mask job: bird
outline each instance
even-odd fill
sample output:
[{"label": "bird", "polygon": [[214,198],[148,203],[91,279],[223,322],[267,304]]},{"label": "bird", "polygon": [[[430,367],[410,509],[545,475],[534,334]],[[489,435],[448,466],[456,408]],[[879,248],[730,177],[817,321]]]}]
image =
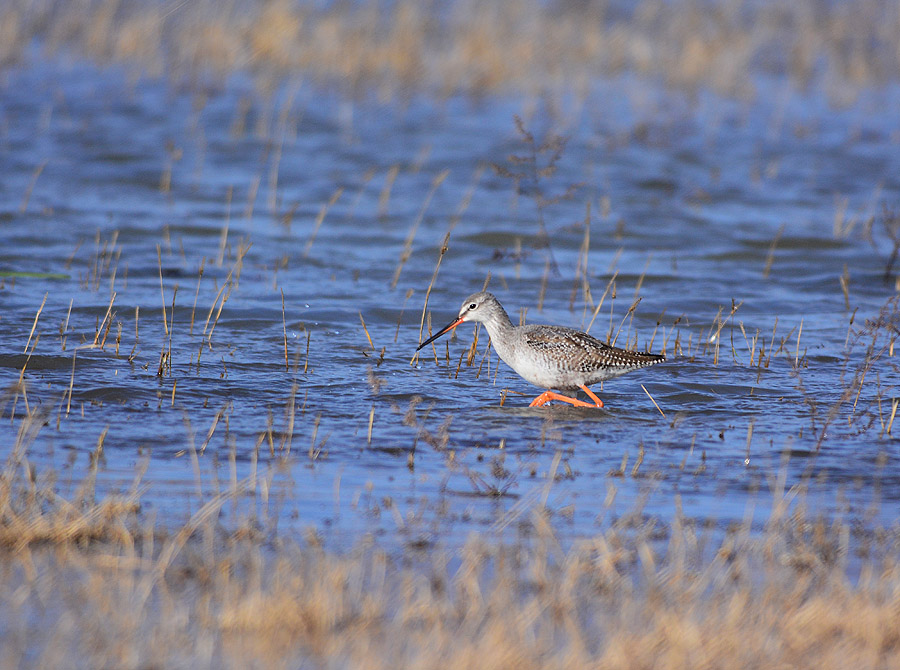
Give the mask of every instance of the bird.
[{"label": "bird", "polygon": [[[545,390],[530,403],[530,407],[542,406],[554,399],[579,407],[603,408],[604,404],[588,387],[628,372],[665,361],[665,355],[627,350],[609,345],[583,332],[563,326],[534,324],[515,326],[499,301],[493,294],[483,291],[471,295],[463,302],[457,318],[418,346],[416,352],[465,322],[484,323],[498,356],[519,375],[529,382]],[[553,388],[575,394],[580,388],[593,402],[587,402],[556,392]]]}]

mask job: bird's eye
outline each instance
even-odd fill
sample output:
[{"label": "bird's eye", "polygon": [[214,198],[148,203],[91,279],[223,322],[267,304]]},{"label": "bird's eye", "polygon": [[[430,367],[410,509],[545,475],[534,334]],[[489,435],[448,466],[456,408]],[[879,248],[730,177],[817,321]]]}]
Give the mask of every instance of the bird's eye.
[{"label": "bird's eye", "polygon": [[473,302],[474,303],[470,303],[468,307],[469,310],[473,310],[477,308],[477,304]]}]

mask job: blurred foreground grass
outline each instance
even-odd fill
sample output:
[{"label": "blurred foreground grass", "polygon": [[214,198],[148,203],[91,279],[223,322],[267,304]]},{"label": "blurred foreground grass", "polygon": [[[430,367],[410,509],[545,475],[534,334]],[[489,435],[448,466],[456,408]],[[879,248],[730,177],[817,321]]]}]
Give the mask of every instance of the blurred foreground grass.
[{"label": "blurred foreground grass", "polygon": [[421,3],[414,0],[391,2],[307,3],[284,0],[166,2],[117,0],[7,0],[0,8],[0,64],[14,64],[40,55],[82,55],[103,63],[130,63],[146,74],[190,81],[200,76],[226,76],[239,70],[254,73],[262,86],[273,86],[286,76],[317,79],[342,86],[348,92],[376,87],[385,98],[420,86],[443,93],[542,92],[555,89],[586,90],[596,77],[632,73],[657,77],[670,84],[690,87],[707,86],[729,94],[752,95],[758,75],[785,77],[800,87],[819,86],[835,97],[845,98],[858,88],[896,80],[900,72],[900,5],[889,0],[860,0],[852,3],[823,0],[799,0],[789,3],[753,0],[640,0],[634,4],[601,0],[544,2],[525,0],[496,3],[480,0]]},{"label": "blurred foreground grass", "polygon": [[881,668],[900,667],[900,571],[897,529],[863,529],[858,523],[818,518],[805,507],[802,485],[785,491],[783,478],[772,480],[772,513],[761,532],[748,522],[716,533],[676,511],[669,526],[635,511],[598,534],[564,549],[555,538],[550,510],[538,507],[517,542],[499,543],[492,537],[474,536],[458,551],[409,545],[402,554],[384,552],[369,538],[343,554],[325,548],[313,532],[301,541],[283,535],[253,511],[269,493],[261,477],[236,482],[178,521],[157,519],[141,510],[141,476],[123,493],[98,499],[94,489],[95,458],[79,482],[64,484],[53,471],[38,473],[27,459],[27,442],[44,419],[36,413],[22,420],[20,438],[0,477],[0,596],[3,666],[119,668],[182,667],[233,667],[674,668],[722,667]]}]

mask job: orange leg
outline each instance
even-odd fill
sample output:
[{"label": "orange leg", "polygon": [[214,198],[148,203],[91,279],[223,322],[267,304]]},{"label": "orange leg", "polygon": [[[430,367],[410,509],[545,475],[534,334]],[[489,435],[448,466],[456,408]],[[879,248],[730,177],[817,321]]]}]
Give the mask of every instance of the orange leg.
[{"label": "orange leg", "polygon": [[529,406],[532,407],[541,406],[553,400],[557,400],[571,404],[578,407],[603,407],[602,401],[584,386],[580,387],[587,391],[588,395],[594,400],[596,404],[589,403],[567,396],[549,390],[544,392],[532,401]]},{"label": "orange leg", "polygon": [[604,405],[601,399],[597,396],[585,385],[580,385],[580,387],[595,403],[596,407],[601,407],[601,409]]}]

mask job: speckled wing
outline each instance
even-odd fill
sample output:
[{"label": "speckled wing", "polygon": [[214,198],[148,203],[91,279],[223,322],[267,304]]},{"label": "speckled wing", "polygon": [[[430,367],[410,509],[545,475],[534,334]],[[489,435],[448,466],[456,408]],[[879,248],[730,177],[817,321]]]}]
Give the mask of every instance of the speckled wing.
[{"label": "speckled wing", "polygon": [[573,329],[556,326],[532,325],[526,326],[525,341],[527,346],[537,352],[541,352],[546,359],[552,360],[557,367],[564,369],[578,370],[584,372],[594,369],[597,365],[604,351],[612,348],[590,335]]},{"label": "speckled wing", "polygon": [[532,325],[526,327],[525,338],[526,344],[536,352],[540,352],[559,369],[587,374],[596,381],[606,379],[665,360],[665,356],[641,352],[630,351],[608,345],[585,333],[572,329],[553,326]]}]

